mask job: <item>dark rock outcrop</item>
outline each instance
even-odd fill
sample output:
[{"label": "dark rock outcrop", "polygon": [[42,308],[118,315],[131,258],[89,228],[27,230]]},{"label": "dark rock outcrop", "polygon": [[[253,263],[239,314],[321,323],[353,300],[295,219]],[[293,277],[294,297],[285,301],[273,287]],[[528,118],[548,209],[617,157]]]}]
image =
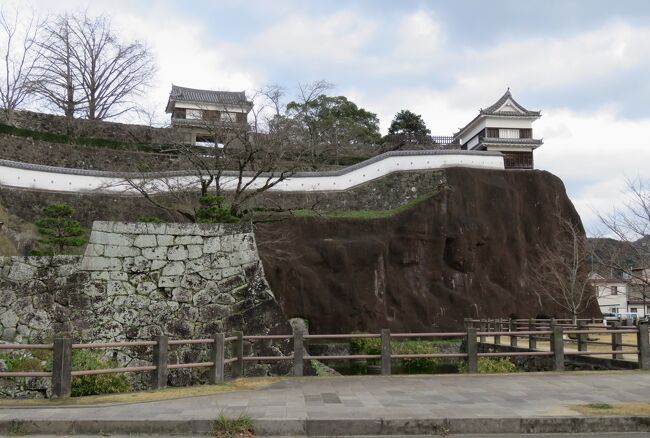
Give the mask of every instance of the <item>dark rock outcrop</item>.
[{"label": "dark rock outcrop", "polygon": [[[532,317],[544,314],[561,315],[562,311],[546,301],[540,305],[536,296],[528,291],[522,274],[534,259],[539,246],[559,233],[556,212],[576,222],[580,221],[560,179],[544,171],[497,171],[453,168],[447,170],[447,185],[437,195],[400,214],[384,219],[351,219],[306,217],[256,225],[256,236],[267,279],[288,318],[299,317],[307,319],[311,333],[329,333],[378,330],[387,326],[395,331],[421,331],[463,328],[463,317]],[[594,304],[588,316],[600,313]]]}]

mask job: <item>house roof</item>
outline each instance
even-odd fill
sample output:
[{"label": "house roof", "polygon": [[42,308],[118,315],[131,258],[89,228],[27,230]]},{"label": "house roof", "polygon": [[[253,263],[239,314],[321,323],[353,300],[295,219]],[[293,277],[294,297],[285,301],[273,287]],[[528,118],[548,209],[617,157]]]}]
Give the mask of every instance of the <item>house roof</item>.
[{"label": "house roof", "polygon": [[511,117],[537,118],[541,116],[541,112],[528,110],[521,105],[513,98],[509,88],[508,88],[504,95],[493,104],[486,108],[479,110],[479,114],[466,125],[453,135],[457,138],[479,119],[486,116]]},{"label": "house roof", "polygon": [[[495,103],[487,108],[479,110],[480,114],[487,115],[512,115],[519,116],[523,115],[532,116],[539,116],[541,115],[540,111],[532,111],[528,110],[522,106],[513,98],[509,88],[508,88],[504,95]],[[514,111],[510,110],[512,107]]]},{"label": "house roof", "polygon": [[170,93],[166,111],[171,112],[176,101],[199,104],[225,105],[234,106],[241,106],[245,108],[252,108],[252,102],[248,101],[244,91],[237,92],[210,90],[197,89],[179,86],[172,84],[172,88]]}]

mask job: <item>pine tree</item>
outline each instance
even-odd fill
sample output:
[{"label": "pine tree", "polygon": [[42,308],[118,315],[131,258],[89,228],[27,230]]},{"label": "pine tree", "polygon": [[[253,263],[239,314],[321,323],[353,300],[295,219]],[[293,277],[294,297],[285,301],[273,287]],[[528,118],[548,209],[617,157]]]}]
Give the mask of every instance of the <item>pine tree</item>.
[{"label": "pine tree", "polygon": [[195,221],[198,223],[231,223],[238,222],[239,218],[231,213],[231,209],[223,205],[224,197],[215,195],[208,194],[199,198],[200,207],[195,212]]},{"label": "pine tree", "polygon": [[85,230],[78,221],[71,218],[74,213],[74,209],[70,206],[66,204],[51,204],[41,210],[41,216],[34,222],[41,237],[38,242],[41,246],[32,250],[32,254],[37,255],[48,255],[67,254],[73,252],[73,249],[83,246],[86,242],[84,238]]},{"label": "pine tree", "polygon": [[421,116],[408,110],[402,110],[396,114],[389,128],[389,135],[391,135],[403,138],[403,140],[411,142],[420,142],[425,141],[430,132]]}]

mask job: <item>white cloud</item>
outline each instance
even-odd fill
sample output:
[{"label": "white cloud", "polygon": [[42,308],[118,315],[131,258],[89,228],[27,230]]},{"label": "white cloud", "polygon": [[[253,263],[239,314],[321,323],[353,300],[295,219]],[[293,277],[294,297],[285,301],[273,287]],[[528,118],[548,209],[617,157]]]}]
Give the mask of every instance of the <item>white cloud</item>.
[{"label": "white cloud", "polygon": [[398,44],[395,55],[412,57],[416,59],[422,59],[431,56],[440,49],[444,41],[444,34],[440,25],[428,11],[420,10],[403,18],[399,27]]},{"label": "white cloud", "polygon": [[358,55],[359,50],[363,49],[371,40],[377,28],[375,23],[349,11],[343,11],[328,16],[316,17],[292,15],[258,33],[252,40],[245,49],[248,55],[264,59],[273,58],[276,62],[291,63],[296,62],[300,63],[317,61],[324,66],[331,62],[352,62]]},{"label": "white cloud", "polygon": [[536,166],[550,171],[563,179],[568,188],[575,205],[588,228],[593,229],[597,224],[595,212],[605,212],[618,202],[621,193],[625,188],[625,179],[648,175],[647,165],[650,161],[650,141],[647,136],[650,119],[632,120],[622,119],[613,109],[604,109],[592,112],[579,113],[566,109],[548,109],[535,125],[535,135],[544,137],[545,144],[536,152]]}]

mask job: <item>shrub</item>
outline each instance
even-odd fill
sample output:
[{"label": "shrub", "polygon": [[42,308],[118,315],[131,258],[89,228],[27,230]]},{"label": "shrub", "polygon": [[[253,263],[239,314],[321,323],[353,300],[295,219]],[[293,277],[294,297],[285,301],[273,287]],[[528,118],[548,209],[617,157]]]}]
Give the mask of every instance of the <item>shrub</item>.
[{"label": "shrub", "polygon": [[74,220],[72,217],[75,212],[73,208],[66,204],[51,204],[42,209],[40,217],[34,222],[41,237],[37,242],[42,246],[32,250],[32,255],[47,255],[64,254],[74,248],[82,247],[85,243],[85,239],[83,237],[85,230],[78,221]]},{"label": "shrub", "polygon": [[250,416],[245,413],[241,413],[237,418],[229,418],[225,416],[223,412],[221,412],[213,424],[213,431],[215,436],[220,437],[228,438],[236,436],[252,436],[254,433],[254,429],[253,422]]},{"label": "shrub", "polygon": [[[508,373],[517,372],[517,367],[508,357],[478,357],[478,373]],[[468,371],[466,362],[463,362],[459,368],[462,373],[467,373]]]},{"label": "shrub", "polygon": [[9,372],[26,372],[31,371],[38,372],[45,371],[44,361],[36,357],[29,355],[20,354],[22,355],[0,355],[0,359],[5,363]]},{"label": "shrub", "polygon": [[208,194],[199,198],[200,207],[195,212],[196,223],[230,223],[239,222],[239,218],[233,215],[230,209],[224,203],[225,198],[222,196]]},{"label": "shrub", "polygon": [[[414,358],[412,359],[400,359],[401,367],[404,372],[410,374],[436,373],[443,372],[447,373],[452,372],[457,372],[457,365],[445,363],[436,358]],[[437,353],[440,351],[438,347],[438,342],[431,341],[411,340],[399,341],[395,340],[391,342],[391,350],[392,354],[418,354]],[[377,355],[381,354],[381,341],[377,338],[354,338],[350,344],[351,353],[356,354]],[[353,364],[351,371],[355,374],[362,374],[367,371],[367,368],[360,364]],[[378,364],[379,360],[371,360],[367,363],[374,364]]]},{"label": "shrub", "polygon": [[[101,375],[83,376],[73,377],[71,391],[73,396],[80,396],[106,394],[129,391],[129,385],[127,378],[124,374],[99,374]],[[88,350],[74,350],[72,357],[72,367],[76,370],[87,370],[113,368],[118,367],[115,360],[104,358],[99,352]]]}]

